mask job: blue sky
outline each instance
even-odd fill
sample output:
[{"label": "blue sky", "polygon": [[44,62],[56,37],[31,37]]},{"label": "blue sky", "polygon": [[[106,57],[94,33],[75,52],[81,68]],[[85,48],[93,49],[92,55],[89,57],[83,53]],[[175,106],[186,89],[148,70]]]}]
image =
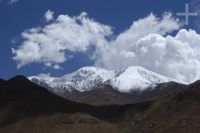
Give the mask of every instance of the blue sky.
[{"label": "blue sky", "polygon": [[[192,2],[188,0],[181,0],[174,2],[175,1],[164,0],[160,1],[156,0],[117,0],[70,0],[52,1],[48,0],[44,1],[38,0],[20,0],[17,2],[8,5],[9,1],[1,0],[0,3],[0,60],[1,61],[0,68],[0,77],[7,79],[15,75],[21,74],[27,76],[32,75],[36,75],[42,73],[50,73],[55,76],[59,76],[76,70],[81,67],[94,64],[85,53],[78,53],[74,54],[74,57],[65,62],[61,65],[63,69],[57,70],[53,70],[55,69],[45,67],[40,63],[31,63],[22,67],[18,69],[16,62],[12,59],[14,55],[11,50],[11,48],[16,48],[21,45],[22,41],[21,33],[25,30],[33,27],[45,25],[44,15],[47,10],[50,10],[54,12],[54,16],[55,18],[61,14],[66,14],[70,16],[78,16],[82,12],[87,12],[89,17],[102,24],[109,25],[113,27],[113,31],[116,36],[127,29],[131,26],[133,22],[148,15],[152,12],[157,16],[162,16],[164,12],[169,11],[174,15],[178,12],[184,12],[185,3],[188,3],[192,5]],[[198,30],[198,18],[191,18],[190,21],[191,21],[189,26],[185,26],[186,29],[192,28]],[[190,11],[196,11],[191,6]],[[181,20],[185,20],[182,17]]]}]

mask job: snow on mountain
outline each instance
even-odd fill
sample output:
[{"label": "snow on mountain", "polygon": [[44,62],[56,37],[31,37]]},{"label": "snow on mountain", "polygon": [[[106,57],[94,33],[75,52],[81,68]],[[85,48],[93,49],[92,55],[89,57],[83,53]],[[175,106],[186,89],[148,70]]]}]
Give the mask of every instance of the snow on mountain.
[{"label": "snow on mountain", "polygon": [[114,77],[115,75],[116,74],[112,71],[110,71],[98,68],[92,67],[85,67],[83,68],[82,68],[77,71],[59,78],[56,78],[53,82],[54,86],[61,85],[61,84],[67,87],[73,88],[80,92],[89,91],[98,86],[102,84],[109,79]]},{"label": "snow on mountain", "polygon": [[[47,88],[51,88],[51,92],[52,91],[59,93],[59,91],[63,91],[61,92],[64,93],[75,91],[83,92],[85,91],[89,91],[100,85],[101,85],[106,81],[110,79],[115,77],[115,73],[116,72],[107,70],[94,67],[84,67],[70,74],[65,75],[61,77],[51,77],[48,75],[43,76],[45,75],[33,76],[29,77],[29,79],[37,84]],[[53,87],[56,90],[52,90]],[[47,83],[48,85],[48,86],[46,85]]]},{"label": "snow on mountain", "polygon": [[50,74],[41,74],[37,76],[32,76],[28,77],[28,79],[40,86],[44,87],[48,89],[52,88],[51,87],[51,84],[55,78],[50,76]]},{"label": "snow on mountain", "polygon": [[64,95],[65,93],[69,93],[75,91],[83,92],[92,90],[99,86],[106,84],[110,84],[114,88],[122,92],[129,92],[135,90],[143,90],[149,88],[153,88],[158,84],[173,81],[175,81],[169,78],[168,78],[153,72],[137,66],[133,66],[127,68],[120,71],[112,71],[94,67],[84,67],[70,74],[65,75],[61,77],[52,77],[49,75],[44,75],[44,74],[37,76],[33,76],[29,77],[29,81],[30,80],[41,86],[48,88],[49,90],[54,92],[60,95]]},{"label": "snow on mountain", "polygon": [[128,92],[132,90],[143,90],[149,88],[153,88],[158,84],[167,82],[172,81],[173,81],[172,79],[168,78],[153,72],[145,69],[141,67],[136,66],[133,66],[129,67],[122,73],[117,77],[116,77],[113,79],[111,79],[110,83],[112,86],[120,91],[124,92]]}]

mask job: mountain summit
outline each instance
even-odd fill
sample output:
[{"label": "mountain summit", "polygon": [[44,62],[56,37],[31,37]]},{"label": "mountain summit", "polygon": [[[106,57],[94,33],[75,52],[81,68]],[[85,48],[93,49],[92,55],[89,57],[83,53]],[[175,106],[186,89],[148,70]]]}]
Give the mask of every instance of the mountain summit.
[{"label": "mountain summit", "polygon": [[136,91],[144,91],[148,89],[153,89],[158,85],[164,83],[166,83],[172,81],[176,81],[174,80],[169,78],[158,74],[154,72],[147,70],[144,68],[137,66],[133,66],[117,71],[106,70],[101,68],[91,67],[84,67],[70,74],[65,75],[61,77],[52,77],[49,75],[42,74],[38,76],[34,76],[28,77],[31,81],[41,86],[46,88],[55,93],[59,95],[64,96],[68,95],[69,93],[78,92],[80,93],[93,91],[98,88],[100,88],[103,86],[107,85],[111,86],[114,90],[124,93],[130,93]]},{"label": "mountain summit", "polygon": [[136,90],[144,90],[148,88],[152,88],[156,87],[157,84],[165,83],[167,82],[174,81],[174,80],[164,76],[160,75],[156,73],[143,68],[138,66],[132,66],[130,67],[129,67],[123,71],[118,75],[115,78],[111,79],[110,80],[110,85],[122,92],[128,92]]}]

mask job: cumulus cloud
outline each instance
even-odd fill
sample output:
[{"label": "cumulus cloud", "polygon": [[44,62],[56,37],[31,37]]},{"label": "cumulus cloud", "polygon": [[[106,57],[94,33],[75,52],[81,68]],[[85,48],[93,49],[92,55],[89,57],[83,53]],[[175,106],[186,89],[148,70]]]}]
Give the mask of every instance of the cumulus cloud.
[{"label": "cumulus cloud", "polygon": [[[69,58],[73,58],[73,54],[79,52],[85,53],[91,46],[95,48],[92,55],[91,60],[94,60],[96,66],[108,69],[119,69],[137,65],[153,71],[163,75],[183,81],[190,82],[200,78],[200,36],[196,31],[192,30],[181,29],[182,24],[169,13],[165,13],[160,19],[153,14],[133,22],[130,28],[120,34],[113,39],[110,38],[113,37],[112,26],[101,24],[88,17],[86,13],[82,13],[81,15],[73,17],[66,15],[59,15],[56,21],[43,27],[39,27],[26,30],[22,34],[24,41],[18,48],[12,50],[14,55],[13,59],[18,63],[18,68],[31,63],[41,63],[48,67],[51,67],[57,69],[61,69],[60,64],[66,62]],[[174,36],[173,35],[175,31],[178,33]]]},{"label": "cumulus cloud", "polygon": [[16,49],[12,48],[12,51],[15,56],[13,58],[17,63],[19,68],[25,65],[36,62],[37,63],[42,63],[48,66],[54,66],[54,68],[59,68],[58,65],[66,61],[72,57],[72,53],[79,52],[86,52],[89,47],[93,45],[101,45],[105,42],[105,38],[112,33],[111,27],[99,23],[87,17],[87,13],[83,13],[75,17],[71,17],[67,15],[59,15],[56,21],[43,27],[39,27],[33,28],[27,30],[22,33],[22,37],[24,40],[22,44]]},{"label": "cumulus cloud", "polygon": [[[131,49],[124,51],[119,52],[121,50],[118,50],[119,59],[118,62],[114,62],[111,66],[107,66],[110,68],[114,67],[115,64],[120,64],[121,67],[125,67],[133,65],[138,65],[163,75],[177,79],[181,81],[183,81],[190,82],[198,79],[200,75],[199,76],[200,64],[200,46],[199,41],[200,43],[200,37],[194,30],[190,30],[188,31],[184,29],[181,29],[177,34],[175,37],[168,35],[166,37],[159,34],[150,34],[139,39],[135,42],[135,47],[132,51]],[[106,61],[103,61],[103,65],[107,65]],[[107,60],[108,62],[112,60]]]},{"label": "cumulus cloud", "polygon": [[112,69],[118,69],[129,66],[130,65],[138,65],[132,62],[134,62],[134,57],[138,54],[137,51],[137,41],[141,38],[146,36],[150,34],[159,34],[164,36],[164,35],[180,28],[181,24],[180,24],[178,19],[174,19],[171,14],[172,13],[165,13],[162,18],[162,19],[157,18],[154,14],[150,14],[150,15],[144,18],[134,22],[133,23],[129,29],[124,32],[120,34],[106,46],[99,50],[98,51],[97,55],[98,54],[97,58],[95,58],[97,67],[98,66],[100,66]]},{"label": "cumulus cloud", "polygon": [[44,17],[47,22],[49,22],[53,20],[54,18],[54,12],[49,10],[45,13]]},{"label": "cumulus cloud", "polygon": [[[172,18],[171,14],[168,13],[163,16],[162,20],[157,18],[152,14],[143,19],[141,19],[133,23],[133,25],[126,31],[117,36],[118,37],[103,49],[99,50],[95,59],[95,65],[98,66],[110,69],[119,69],[134,65],[141,66],[148,69],[163,75],[180,80],[186,82],[192,82],[200,78],[200,35],[193,30],[180,29],[182,24],[176,19]],[[177,35],[173,36],[170,36],[170,33],[174,31],[174,30],[178,30]]]}]

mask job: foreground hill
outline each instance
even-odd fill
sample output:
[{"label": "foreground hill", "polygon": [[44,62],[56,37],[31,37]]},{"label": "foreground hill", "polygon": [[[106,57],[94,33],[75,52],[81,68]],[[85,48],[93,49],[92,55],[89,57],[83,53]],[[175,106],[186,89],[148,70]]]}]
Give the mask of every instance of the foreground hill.
[{"label": "foreground hill", "polygon": [[84,131],[88,133],[99,132],[111,132],[115,133],[120,131],[119,128],[112,122],[122,124],[121,119],[127,119],[125,116],[126,112],[130,109],[130,113],[134,110],[134,114],[142,112],[152,104],[151,102],[135,105],[113,106],[107,106],[101,107],[91,106],[84,104],[77,103],[67,100],[56,95],[50,92],[46,89],[39,86],[31,82],[23,76],[18,76],[6,81],[1,80],[0,85],[0,133],[41,133],[39,132],[45,133],[50,132],[57,133],[67,132],[78,133]]},{"label": "foreground hill", "polygon": [[161,97],[166,96],[174,92],[182,91],[186,86],[186,85],[181,84],[174,82],[167,82],[169,83],[165,83],[157,85],[155,88],[149,88],[142,91],[138,90],[133,91],[128,93],[124,92],[120,92],[109,85],[105,85],[98,87],[91,91],[86,92],[82,92],[74,91],[76,92],[66,94],[65,97],[66,98],[79,103],[86,103],[92,105],[120,105],[129,104],[140,103],[142,102],[155,100]]},{"label": "foreground hill", "polygon": [[103,106],[91,106],[86,104],[76,103],[57,96],[45,89],[31,82],[22,76],[18,76],[6,81],[0,79],[0,133],[85,133],[126,133],[139,133],[143,132],[150,133],[196,133],[200,132],[200,81],[196,82],[188,86],[183,86],[182,91],[174,91],[166,96],[164,96],[145,102],[129,105],[121,105],[115,106],[111,105]]},{"label": "foreground hill", "polygon": [[127,129],[126,131],[130,133],[138,133],[142,132],[151,133],[196,133],[200,132],[200,81],[198,81],[188,86],[184,91],[172,94],[166,97],[164,97],[158,100],[156,104],[149,110],[145,113],[144,112],[143,117],[138,117],[140,118],[136,120],[131,123],[129,127],[125,128]]}]

